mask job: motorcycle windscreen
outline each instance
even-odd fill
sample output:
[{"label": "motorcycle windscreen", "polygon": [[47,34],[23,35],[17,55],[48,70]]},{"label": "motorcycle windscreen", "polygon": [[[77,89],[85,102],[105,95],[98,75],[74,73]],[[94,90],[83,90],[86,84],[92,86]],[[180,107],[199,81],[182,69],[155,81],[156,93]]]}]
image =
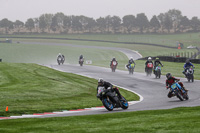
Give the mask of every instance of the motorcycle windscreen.
[{"label": "motorcycle windscreen", "polygon": [[104,87],[98,87],[98,94],[102,93],[105,89]]}]

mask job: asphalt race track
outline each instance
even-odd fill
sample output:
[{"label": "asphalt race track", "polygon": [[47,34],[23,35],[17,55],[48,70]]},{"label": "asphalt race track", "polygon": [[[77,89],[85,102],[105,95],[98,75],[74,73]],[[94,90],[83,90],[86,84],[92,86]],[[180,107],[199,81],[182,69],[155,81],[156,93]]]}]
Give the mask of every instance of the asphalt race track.
[{"label": "asphalt race track", "polygon": [[[185,101],[180,101],[177,97],[169,98],[167,97],[168,91],[165,87],[165,83],[166,77],[162,75],[160,79],[155,79],[155,76],[153,74],[147,77],[145,73],[140,73],[134,72],[134,75],[129,75],[127,71],[116,70],[116,72],[111,72],[111,68],[106,68],[88,65],[81,67],[77,64],[77,65],[66,64],[62,65],[50,64],[45,64],[45,66],[61,71],[66,72],[73,73],[86,76],[91,77],[96,79],[101,78],[114,84],[121,87],[128,89],[137,93],[141,96],[141,101],[136,103],[132,105],[126,110],[119,108],[112,111],[108,111],[104,108],[95,109],[86,111],[78,111],[64,112],[53,114],[46,115],[26,116],[29,117],[35,117],[39,118],[50,117],[58,117],[69,116],[84,115],[101,114],[119,112],[126,112],[143,110],[147,110],[168,109],[178,107],[183,107],[200,106],[200,81],[196,80],[192,83],[190,83],[184,78],[180,78],[186,88],[190,91],[188,92],[189,96],[189,100]],[[135,60],[141,56],[136,52],[126,49],[115,48],[111,48],[111,49],[120,51],[127,55],[128,57],[132,56]],[[38,43],[42,44],[49,45],[47,43]],[[59,44],[62,45],[71,45],[69,44]],[[96,47],[94,46],[86,46],[89,47]],[[80,45],[74,45],[74,47],[78,46]],[[53,43],[49,44],[53,46]],[[102,47],[97,47],[100,48]],[[136,68],[137,70],[137,65]]]},{"label": "asphalt race track", "polygon": [[186,79],[181,79],[181,80],[185,86],[189,91],[188,93],[189,95],[189,100],[187,101],[180,101],[177,97],[169,98],[167,96],[169,90],[166,90],[165,85],[165,80],[166,80],[165,76],[162,76],[161,79],[155,79],[154,75],[147,77],[145,73],[136,73],[136,71],[133,75],[129,75],[127,71],[123,71],[117,70],[113,73],[109,68],[105,68],[93,66],[85,66],[81,67],[78,65],[60,65],[62,66],[55,65],[51,65],[50,67],[61,71],[73,73],[83,75],[88,77],[97,78],[95,79],[101,78],[114,84],[125,88],[133,91],[141,95],[143,99],[142,101],[132,105],[126,110],[120,109],[113,109],[115,110],[110,112],[105,109],[79,112],[65,114],[61,114],[45,116],[40,116],[42,117],[63,116],[79,115],[100,114],[118,112],[134,111],[143,110],[147,110],[168,109],[178,107],[195,106],[199,106],[200,104],[200,88],[199,90],[200,81],[195,80],[193,83],[189,83]]}]

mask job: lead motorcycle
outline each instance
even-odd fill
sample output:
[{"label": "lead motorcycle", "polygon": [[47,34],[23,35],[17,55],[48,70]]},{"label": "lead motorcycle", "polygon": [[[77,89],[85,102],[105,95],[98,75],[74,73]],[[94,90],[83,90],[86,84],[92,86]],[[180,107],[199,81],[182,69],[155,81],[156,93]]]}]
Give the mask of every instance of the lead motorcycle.
[{"label": "lead motorcycle", "polygon": [[170,86],[170,88],[172,92],[172,94],[178,98],[182,101],[184,100],[188,100],[189,99],[188,92],[184,90],[178,82],[176,82]]},{"label": "lead motorcycle", "polygon": [[190,81],[194,82],[194,77],[193,73],[194,75],[194,71],[193,67],[188,67],[190,68],[186,68],[185,73],[185,75],[189,83]]},{"label": "lead motorcycle", "polygon": [[117,61],[112,61],[111,63],[111,67],[110,65],[112,72],[115,72],[116,69],[118,64]]},{"label": "lead motorcycle", "polygon": [[104,106],[108,111],[112,111],[115,108],[119,108],[121,107],[123,109],[127,109],[129,106],[128,101],[123,97],[121,101],[115,92],[114,92],[110,89],[105,89],[104,87],[100,87],[99,85],[98,90],[97,98],[99,98],[102,102]]},{"label": "lead motorcycle", "polygon": [[57,59],[57,61],[58,65],[63,64],[64,64],[65,59],[63,55],[62,56],[58,56]]}]

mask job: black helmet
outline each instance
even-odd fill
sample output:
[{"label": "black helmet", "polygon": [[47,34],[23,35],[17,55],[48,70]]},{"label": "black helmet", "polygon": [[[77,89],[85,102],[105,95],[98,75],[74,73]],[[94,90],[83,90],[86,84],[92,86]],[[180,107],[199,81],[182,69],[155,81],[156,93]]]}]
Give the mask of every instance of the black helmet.
[{"label": "black helmet", "polygon": [[171,73],[167,73],[166,75],[167,79],[171,78],[172,77]]}]

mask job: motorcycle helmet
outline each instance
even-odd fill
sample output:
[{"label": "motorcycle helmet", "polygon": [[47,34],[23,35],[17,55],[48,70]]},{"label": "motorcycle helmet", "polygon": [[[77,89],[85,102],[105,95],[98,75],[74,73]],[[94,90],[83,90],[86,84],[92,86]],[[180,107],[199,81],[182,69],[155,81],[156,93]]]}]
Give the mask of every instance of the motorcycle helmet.
[{"label": "motorcycle helmet", "polygon": [[186,63],[190,63],[190,60],[188,59],[187,58]]},{"label": "motorcycle helmet", "polygon": [[167,80],[168,79],[172,77],[171,73],[167,73],[166,76]]},{"label": "motorcycle helmet", "polygon": [[153,59],[150,57],[148,57],[149,62],[151,60]]},{"label": "motorcycle helmet", "polygon": [[156,60],[159,60],[158,56],[157,58],[156,56]]},{"label": "motorcycle helmet", "polygon": [[101,78],[99,78],[98,81],[98,85],[103,85],[104,84],[104,80]]}]

